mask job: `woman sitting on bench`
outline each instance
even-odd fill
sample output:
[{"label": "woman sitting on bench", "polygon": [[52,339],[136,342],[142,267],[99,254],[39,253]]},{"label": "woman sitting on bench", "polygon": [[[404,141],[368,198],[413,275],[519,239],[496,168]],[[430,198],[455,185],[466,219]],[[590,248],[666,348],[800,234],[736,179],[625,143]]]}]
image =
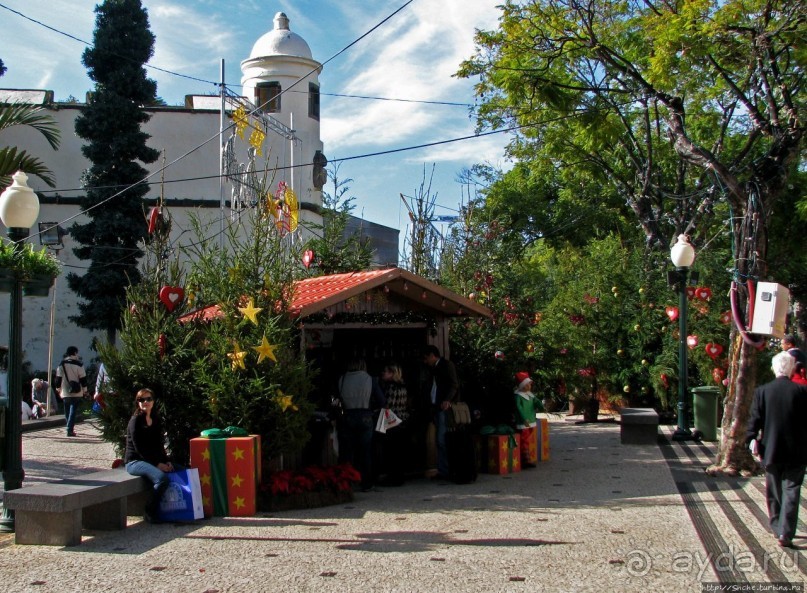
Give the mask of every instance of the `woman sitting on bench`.
[{"label": "woman sitting on bench", "polygon": [[145,388],[136,393],[134,413],[127,426],[126,445],[124,460],[127,472],[132,475],[145,477],[154,484],[154,489],[145,507],[145,520],[151,523],[159,523],[158,511],[162,496],[169,484],[166,474],[183,468],[172,465],[164,446],[165,435],[156,407],[155,397],[152,390]]}]

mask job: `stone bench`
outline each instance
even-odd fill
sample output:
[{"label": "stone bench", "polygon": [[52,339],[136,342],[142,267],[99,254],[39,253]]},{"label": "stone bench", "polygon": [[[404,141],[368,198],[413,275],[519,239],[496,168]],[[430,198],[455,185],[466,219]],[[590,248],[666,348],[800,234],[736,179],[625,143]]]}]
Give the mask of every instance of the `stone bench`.
[{"label": "stone bench", "polygon": [[151,486],[144,478],[128,474],[124,468],[107,470],[50,483],[44,483],[4,492],[4,506],[14,511],[15,521],[15,544],[59,545],[68,546],[81,544],[82,528],[101,530],[120,530],[126,527],[130,503],[140,511]]},{"label": "stone bench", "polygon": [[622,444],[656,444],[658,437],[659,415],[653,408],[622,408],[620,411],[620,438]]}]

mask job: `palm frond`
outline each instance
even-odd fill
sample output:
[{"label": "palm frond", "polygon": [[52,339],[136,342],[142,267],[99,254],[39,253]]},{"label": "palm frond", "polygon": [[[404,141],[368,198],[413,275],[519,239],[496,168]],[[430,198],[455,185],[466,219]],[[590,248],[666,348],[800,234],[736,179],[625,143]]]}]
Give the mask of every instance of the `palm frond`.
[{"label": "palm frond", "polygon": [[50,187],[55,187],[55,181],[52,171],[46,167],[42,161],[15,147],[7,147],[5,148],[0,148],[0,187],[7,187],[11,182],[11,175],[19,170],[37,176]]},{"label": "palm frond", "polygon": [[60,131],[56,120],[41,107],[36,107],[29,104],[21,103],[14,103],[0,108],[0,131],[10,127],[18,125],[29,126],[40,132],[46,139],[53,149],[58,149],[60,142]]}]

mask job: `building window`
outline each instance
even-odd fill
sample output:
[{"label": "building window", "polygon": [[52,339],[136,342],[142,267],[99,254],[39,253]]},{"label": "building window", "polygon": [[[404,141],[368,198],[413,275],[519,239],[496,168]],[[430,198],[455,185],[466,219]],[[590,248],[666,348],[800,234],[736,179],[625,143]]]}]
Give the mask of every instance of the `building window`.
[{"label": "building window", "polygon": [[313,83],[309,83],[309,117],[318,120],[320,119],[320,93],[319,86]]},{"label": "building window", "polygon": [[257,84],[255,91],[255,103],[260,110],[266,113],[279,113],[281,110],[281,86],[279,82],[266,82]]}]

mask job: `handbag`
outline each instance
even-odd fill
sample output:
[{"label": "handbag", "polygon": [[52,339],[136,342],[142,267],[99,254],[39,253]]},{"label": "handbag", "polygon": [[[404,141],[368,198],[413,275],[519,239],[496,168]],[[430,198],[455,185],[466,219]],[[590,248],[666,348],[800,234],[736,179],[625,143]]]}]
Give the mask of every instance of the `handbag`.
[{"label": "handbag", "polygon": [[178,521],[192,521],[204,517],[198,468],[189,468],[172,472],[166,474],[169,480],[169,484],[162,497],[158,509],[158,517],[163,521],[169,522]]}]

